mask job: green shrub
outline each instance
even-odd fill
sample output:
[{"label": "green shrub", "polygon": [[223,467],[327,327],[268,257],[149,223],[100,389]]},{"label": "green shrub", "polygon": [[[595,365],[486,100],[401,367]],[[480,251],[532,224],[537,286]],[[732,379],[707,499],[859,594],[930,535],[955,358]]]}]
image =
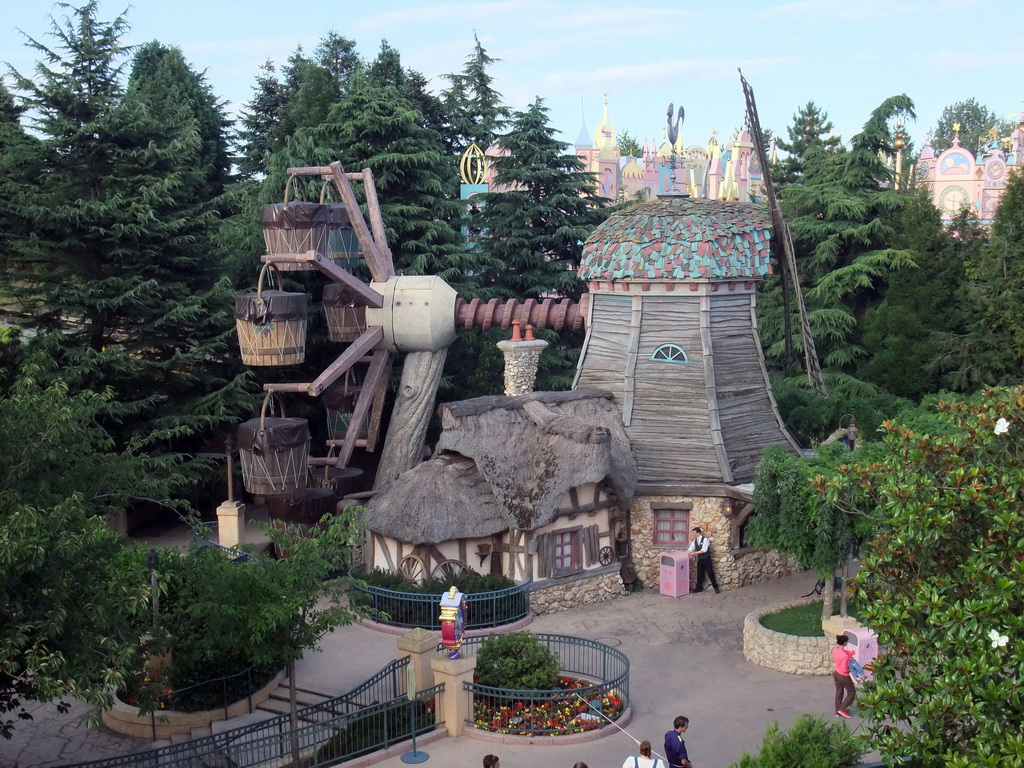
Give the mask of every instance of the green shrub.
[{"label": "green shrub", "polygon": [[800,715],[788,731],[780,731],[777,721],[768,726],[760,749],[755,757],[746,752],[740,762],[734,764],[729,768],[846,768],[860,761],[865,753],[860,741],[852,734],[843,722],[828,723],[820,717]]},{"label": "green shrub", "polygon": [[498,635],[491,635],[482,642],[476,658],[475,682],[482,685],[512,689],[539,690],[554,689],[557,685],[557,675],[561,668],[560,658],[535,636],[525,630]]}]

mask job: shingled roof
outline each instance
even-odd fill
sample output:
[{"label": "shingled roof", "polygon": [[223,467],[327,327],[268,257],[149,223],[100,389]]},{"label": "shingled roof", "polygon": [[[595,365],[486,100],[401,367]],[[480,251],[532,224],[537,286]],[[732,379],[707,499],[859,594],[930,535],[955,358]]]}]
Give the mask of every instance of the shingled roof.
[{"label": "shingled roof", "polygon": [[771,224],[769,211],[760,205],[677,197],[642,203],[611,216],[594,231],[585,243],[579,274],[583,280],[607,280],[630,279],[645,280],[760,278],[769,272]]},{"label": "shingled roof", "polygon": [[553,521],[560,503],[570,489],[589,483],[603,483],[627,507],[635,490],[637,469],[619,412],[609,393],[593,390],[564,392],[539,392],[515,397],[493,396],[440,405],[443,429],[433,458],[404,474],[371,499],[366,508],[369,529],[406,542],[417,544],[491,535],[508,529],[535,530]]}]

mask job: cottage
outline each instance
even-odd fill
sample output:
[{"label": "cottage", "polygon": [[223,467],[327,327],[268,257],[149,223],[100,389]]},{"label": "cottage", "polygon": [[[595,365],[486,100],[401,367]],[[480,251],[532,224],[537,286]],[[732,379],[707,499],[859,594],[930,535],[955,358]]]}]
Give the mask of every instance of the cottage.
[{"label": "cottage", "polygon": [[[532,581],[534,612],[546,612],[622,594],[618,557],[626,541],[630,506],[636,482],[636,465],[619,413],[608,393],[590,390],[476,398],[440,406],[443,430],[432,458],[404,474],[372,498],[367,505],[368,538],[367,565],[400,571],[413,580],[465,569],[504,574],[518,582]],[[580,588],[566,590],[568,583]]]}]

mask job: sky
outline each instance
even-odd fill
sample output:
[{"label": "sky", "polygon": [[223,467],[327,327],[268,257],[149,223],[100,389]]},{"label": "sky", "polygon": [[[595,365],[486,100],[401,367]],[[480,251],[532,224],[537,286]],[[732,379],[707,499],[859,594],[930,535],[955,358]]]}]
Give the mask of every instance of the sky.
[{"label": "sky", "polygon": [[[362,57],[372,59],[384,39],[401,53],[403,63],[427,76],[434,91],[446,86],[442,74],[461,71],[477,36],[489,55],[499,60],[491,69],[496,88],[513,109],[524,109],[538,96],[544,99],[552,124],[566,141],[574,143],[584,121],[592,137],[602,119],[605,93],[614,130],[661,143],[669,102],[686,109],[682,131],[686,144],[706,144],[715,129],[725,140],[744,123],[744,102],[737,71],[739,67],[755,92],[761,126],[783,136],[798,109],[811,100],[826,111],[837,135],[848,141],[884,99],[905,92],[915,103],[917,118],[906,130],[919,148],[947,106],[972,97],[1005,120],[1024,112],[1023,49],[1016,38],[1017,0],[804,0],[800,1],[738,0],[729,3],[653,0],[485,0],[440,2],[405,0],[173,0],[136,0],[135,4],[100,0],[100,19],[109,21],[126,9],[131,28],[123,41],[133,45],[155,40],[178,47],[235,114],[251,97],[259,66],[268,59],[280,64],[300,45],[310,53],[329,30],[353,39]],[[27,75],[40,57],[24,44],[24,34],[52,45],[50,16],[60,18],[68,12],[44,0],[0,0],[0,59]]]}]

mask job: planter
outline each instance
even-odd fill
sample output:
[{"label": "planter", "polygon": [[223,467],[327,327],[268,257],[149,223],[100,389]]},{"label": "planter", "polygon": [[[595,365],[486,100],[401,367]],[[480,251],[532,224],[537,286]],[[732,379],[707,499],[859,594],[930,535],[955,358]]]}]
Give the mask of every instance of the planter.
[{"label": "planter", "polygon": [[[115,696],[112,708],[101,712],[101,721],[105,726],[116,733],[142,739],[170,739],[172,735],[190,735],[193,728],[209,726],[212,722],[237,716],[251,711],[249,696],[224,708],[197,712],[181,712],[173,710],[159,710],[150,715],[141,714],[139,708],[125,703]],[[284,678],[285,673],[282,669],[263,687],[251,695],[253,708],[266,701]]]},{"label": "planter", "polygon": [[745,617],[743,629],[743,646],[744,656],[748,661],[766,668],[791,674],[814,675],[830,675],[833,670],[831,650],[835,644],[834,639],[825,636],[815,637],[805,637],[780,633],[763,626],[760,621],[764,616],[809,603],[821,603],[821,599],[810,598],[760,608]]}]

